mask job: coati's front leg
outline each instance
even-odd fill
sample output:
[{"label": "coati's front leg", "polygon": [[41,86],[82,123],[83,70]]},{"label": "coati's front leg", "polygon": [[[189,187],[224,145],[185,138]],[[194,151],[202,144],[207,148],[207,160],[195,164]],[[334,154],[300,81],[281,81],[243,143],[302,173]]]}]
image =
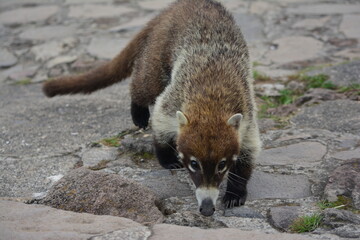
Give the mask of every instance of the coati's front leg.
[{"label": "coati's front leg", "polygon": [[134,102],[131,102],[131,114],[133,122],[137,127],[145,129],[148,125],[149,117],[150,119],[150,113],[149,108],[147,105],[146,107],[142,106],[139,105]]},{"label": "coati's front leg", "polygon": [[237,206],[244,205],[247,197],[247,183],[250,178],[252,171],[253,166],[252,165],[253,157],[251,152],[247,150],[242,150],[238,158],[233,166],[229,171],[228,176],[227,187],[226,192],[223,198],[223,202],[226,208],[231,208]]},{"label": "coati's front leg", "polygon": [[174,142],[175,141],[170,141],[161,143],[155,139],[154,138],[154,142],[155,152],[161,166],[167,169],[174,169],[181,168],[183,167],[182,163],[178,160],[178,155],[176,150],[176,146]]}]

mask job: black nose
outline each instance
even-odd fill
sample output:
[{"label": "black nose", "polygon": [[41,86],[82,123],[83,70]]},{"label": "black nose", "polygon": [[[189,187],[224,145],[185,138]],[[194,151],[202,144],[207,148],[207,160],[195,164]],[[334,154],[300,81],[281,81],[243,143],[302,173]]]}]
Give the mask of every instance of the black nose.
[{"label": "black nose", "polygon": [[209,198],[207,198],[203,200],[200,207],[200,213],[205,216],[209,216],[213,215],[213,214],[215,210],[214,204],[213,203],[211,199]]}]

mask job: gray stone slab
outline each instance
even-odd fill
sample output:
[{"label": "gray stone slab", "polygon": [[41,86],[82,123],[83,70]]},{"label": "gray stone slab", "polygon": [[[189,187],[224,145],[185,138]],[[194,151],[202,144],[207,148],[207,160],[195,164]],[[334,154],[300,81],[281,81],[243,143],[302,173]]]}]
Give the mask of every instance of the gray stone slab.
[{"label": "gray stone slab", "polygon": [[124,6],[105,5],[89,4],[83,4],[81,5],[71,5],[69,9],[69,13],[68,16],[72,18],[95,18],[112,17],[116,17],[120,16],[124,14],[131,13],[135,11],[135,9]]},{"label": "gray stone slab", "polygon": [[277,49],[267,52],[266,57],[271,61],[281,64],[298,61],[302,61],[312,59],[318,57],[323,46],[322,42],[310,37],[300,36],[289,36],[287,37],[280,38],[272,42],[277,46]]},{"label": "gray stone slab", "polygon": [[62,38],[75,35],[77,29],[73,26],[43,26],[45,27],[40,27],[29,29],[27,29],[19,35],[20,38],[32,40],[46,40]]},{"label": "gray stone slab", "polygon": [[22,24],[41,21],[44,21],[58,12],[59,8],[60,7],[54,6],[35,6],[37,7],[20,8],[0,13],[0,23],[7,25],[18,24]]},{"label": "gray stone slab", "polygon": [[352,14],[353,15],[347,15],[343,16],[342,22],[341,22],[339,30],[343,32],[348,38],[360,38],[360,28],[358,23],[360,22],[360,15],[356,15]]},{"label": "gray stone slab", "polygon": [[75,156],[63,154],[57,155],[27,156],[12,156],[0,155],[1,172],[0,177],[0,197],[24,197],[29,198],[34,197],[48,190],[52,183],[53,176],[59,176],[59,174],[64,174],[71,169],[72,169],[78,160]]},{"label": "gray stone slab", "polygon": [[324,17],[320,18],[309,18],[303,19],[295,23],[292,27],[295,28],[304,28],[309,30],[313,30],[317,28],[323,27],[326,22],[331,18],[329,17]]},{"label": "gray stone slab", "polygon": [[148,240],[177,240],[200,239],[218,239],[237,240],[241,239],[254,240],[262,239],[271,240],[310,240],[314,238],[306,236],[296,234],[276,233],[272,234],[256,231],[245,231],[233,228],[207,229],[203,229],[195,227],[190,227],[180,226],[165,224],[158,224],[152,227],[153,233]]},{"label": "gray stone slab", "polygon": [[92,171],[85,168],[77,168],[66,175],[51,187],[45,198],[41,199],[40,203],[60,209],[78,212],[84,212],[99,215],[109,215],[129,218],[137,222],[151,224],[162,222],[163,218],[162,214],[156,205],[158,199],[152,191],[140,184],[136,182],[122,177],[117,174],[96,171]]},{"label": "gray stone slab", "polygon": [[290,165],[300,167],[310,167],[314,166],[322,160],[327,151],[327,147],[322,144],[317,142],[303,142],[299,143],[276,148],[267,149],[262,151],[257,161],[260,165]]},{"label": "gray stone slab", "polygon": [[50,59],[58,56],[75,46],[77,40],[74,38],[67,38],[57,41],[51,41],[41,44],[32,47],[30,51],[34,54],[37,61],[41,61]]},{"label": "gray stone slab", "polygon": [[262,214],[255,210],[249,207],[245,206],[240,206],[242,207],[238,207],[227,209],[225,209],[224,214],[225,217],[229,217],[234,216],[244,218],[264,218],[264,216]]},{"label": "gray stone slab", "polygon": [[145,26],[155,15],[151,14],[143,17],[139,17],[135,18],[128,22],[115,27],[110,28],[109,31],[112,32],[119,32],[137,30]]},{"label": "gray stone slab", "polygon": [[331,156],[337,159],[345,160],[349,160],[353,158],[358,158],[360,155],[360,148],[355,148],[357,149],[345,151],[341,151],[334,154]]},{"label": "gray stone slab", "polygon": [[247,14],[235,13],[233,15],[236,22],[239,25],[242,32],[246,41],[250,44],[251,44],[255,41],[264,41],[264,35],[262,31],[263,29],[263,25],[259,17],[253,15]]},{"label": "gray stone slab", "polygon": [[304,109],[291,120],[298,127],[308,127],[312,128],[325,129],[336,132],[350,133],[355,134],[360,134],[360,103],[356,101],[346,100],[337,100],[333,101],[327,101],[315,106],[309,107]]},{"label": "gray stone slab", "polygon": [[360,6],[357,4],[340,4],[324,3],[322,4],[316,4],[300,5],[295,7],[291,7],[287,9],[288,13],[300,15],[305,14],[327,15],[330,14],[341,14],[356,13],[360,13]]},{"label": "gray stone slab", "polygon": [[106,234],[93,237],[89,238],[88,240],[127,240],[125,239],[134,240],[146,240],[151,235],[151,231],[148,227],[142,226],[140,227],[126,228],[126,229],[114,231]]},{"label": "gray stone slab", "polygon": [[129,40],[127,39],[118,39],[111,37],[96,37],[92,39],[90,43],[87,47],[87,52],[92,55],[98,58],[103,59],[111,59],[114,57],[125,47]]},{"label": "gray stone slab", "polygon": [[282,231],[288,231],[290,227],[294,221],[296,219],[299,217],[299,213],[300,207],[294,206],[282,206],[280,207],[274,207],[270,208],[269,215],[271,224],[278,229]]},{"label": "gray stone slab", "polygon": [[0,68],[5,68],[10,67],[16,64],[18,60],[17,59],[15,56],[6,49],[5,48],[1,48],[0,51]]},{"label": "gray stone slab", "polygon": [[154,10],[158,11],[163,9],[167,7],[170,3],[174,2],[174,0],[149,0],[145,1],[139,1],[138,3],[140,7],[149,10]]},{"label": "gray stone slab", "polygon": [[59,56],[52,59],[48,62],[47,63],[47,67],[50,68],[51,68],[57,65],[66,63],[70,63],[74,62],[77,58],[77,56]]},{"label": "gray stone slab", "polygon": [[98,148],[94,147],[96,148],[91,148],[84,151],[81,158],[84,167],[95,166],[102,162],[103,161],[112,161],[116,159],[119,153],[118,152],[117,148],[111,147],[104,147]]},{"label": "gray stone slab", "polygon": [[309,75],[324,74],[329,76],[329,81],[339,86],[348,86],[354,84],[360,84],[360,60],[356,60],[354,61],[334,66],[324,68],[320,70],[316,70],[308,73]]},{"label": "gray stone slab", "polygon": [[[123,231],[125,235],[118,235],[124,237],[130,235],[125,233],[131,231],[137,231],[144,226],[129,219],[111,216],[102,216],[83,213],[77,213],[56,209],[41,205],[30,205],[22,203],[7,201],[0,201],[0,215],[1,221],[0,225],[1,239],[24,240],[53,239],[51,240],[85,240],[91,237],[104,234],[115,231]],[[128,239],[126,238],[117,238],[120,239]]]},{"label": "gray stone slab", "polygon": [[177,175],[179,174],[175,171],[173,172],[163,169],[165,170],[155,170],[148,172],[144,173],[141,177],[144,179],[139,182],[148,187],[154,191],[159,198],[163,199],[171,197],[184,197],[194,195],[194,192],[190,188],[190,186],[186,183],[179,181]]},{"label": "gray stone slab", "polygon": [[4,154],[14,156],[21,156],[25,154],[48,154],[70,152],[80,148],[83,144],[98,141],[104,138],[116,135],[122,130],[130,128],[134,126],[131,120],[130,113],[130,98],[127,83],[121,83],[90,95],[61,96],[49,99],[42,94],[40,85],[28,85],[24,86],[2,85],[0,88],[0,120],[1,124],[0,131],[0,154]]},{"label": "gray stone slab", "polygon": [[248,200],[260,199],[273,198],[302,198],[306,197],[311,196],[310,183],[307,177],[303,175],[291,175],[271,174],[258,171],[255,171],[252,176],[248,184]]}]

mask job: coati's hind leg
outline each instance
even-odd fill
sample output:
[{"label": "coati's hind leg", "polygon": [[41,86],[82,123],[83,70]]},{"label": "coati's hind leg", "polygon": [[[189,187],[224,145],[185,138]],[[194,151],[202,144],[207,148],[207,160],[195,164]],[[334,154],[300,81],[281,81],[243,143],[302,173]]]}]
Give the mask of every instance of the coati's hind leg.
[{"label": "coati's hind leg", "polygon": [[172,141],[161,143],[154,139],[154,142],[155,152],[161,166],[167,169],[174,169],[181,168],[183,167],[182,163],[178,160],[178,155],[176,150],[176,146],[174,142],[175,141]]},{"label": "coati's hind leg", "polygon": [[247,197],[247,183],[250,178],[252,171],[253,166],[252,165],[253,158],[252,153],[247,150],[242,150],[236,162],[230,170],[228,174],[227,188],[225,194],[223,198],[223,202],[226,208],[231,208],[237,206],[244,205]]}]

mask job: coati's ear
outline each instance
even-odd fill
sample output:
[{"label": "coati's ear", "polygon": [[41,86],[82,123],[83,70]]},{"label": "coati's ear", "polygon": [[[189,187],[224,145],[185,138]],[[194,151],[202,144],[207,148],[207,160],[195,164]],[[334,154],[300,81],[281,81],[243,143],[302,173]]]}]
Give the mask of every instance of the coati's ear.
[{"label": "coati's ear", "polygon": [[180,126],[184,126],[188,124],[188,120],[186,116],[181,111],[177,111],[176,114],[177,119]]},{"label": "coati's ear", "polygon": [[239,113],[235,114],[228,119],[227,124],[234,127],[234,128],[238,129],[240,125],[240,123],[243,117],[243,115]]}]

